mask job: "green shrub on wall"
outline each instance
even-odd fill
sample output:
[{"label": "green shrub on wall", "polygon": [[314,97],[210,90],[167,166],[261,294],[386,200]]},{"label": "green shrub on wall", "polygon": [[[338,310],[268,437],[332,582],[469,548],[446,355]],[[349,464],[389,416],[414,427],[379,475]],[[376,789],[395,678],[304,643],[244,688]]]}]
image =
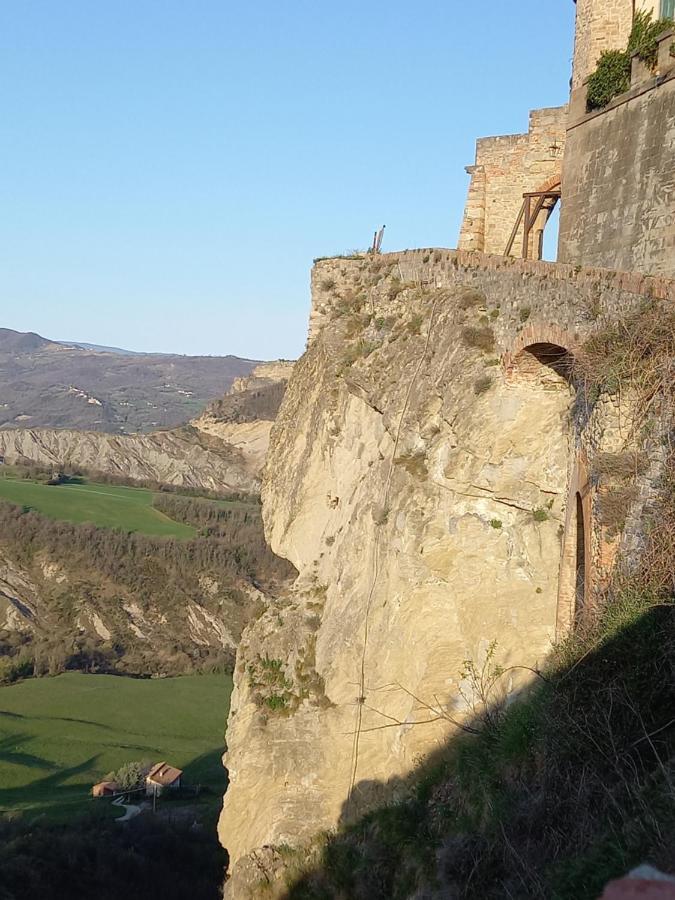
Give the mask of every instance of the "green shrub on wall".
[{"label": "green shrub on wall", "polygon": [[664,32],[674,27],[675,23],[672,18],[663,18],[653,21],[651,12],[636,12],[627,50],[630,57],[636,52],[638,56],[652,71],[656,68],[658,57],[658,37]]},{"label": "green shrub on wall", "polygon": [[599,59],[597,68],[588,81],[587,106],[589,110],[593,110],[604,107],[616,96],[628,90],[630,86],[631,70],[631,59],[626,51],[613,50],[604,52]]},{"label": "green shrub on wall", "polygon": [[634,53],[653,71],[656,67],[658,56],[658,36],[675,25],[672,19],[664,18],[653,21],[651,12],[636,12],[632,30],[626,51],[614,50],[604,52],[599,59],[597,68],[588,80],[587,107],[589,111],[605,107],[612,99],[630,88],[631,78],[631,58]]}]

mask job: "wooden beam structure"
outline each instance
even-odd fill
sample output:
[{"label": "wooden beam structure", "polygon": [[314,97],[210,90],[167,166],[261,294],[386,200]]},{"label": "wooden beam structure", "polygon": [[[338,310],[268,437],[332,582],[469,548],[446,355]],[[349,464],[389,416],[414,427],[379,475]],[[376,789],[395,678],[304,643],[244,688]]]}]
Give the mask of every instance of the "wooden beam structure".
[{"label": "wooden beam structure", "polygon": [[538,192],[527,192],[523,194],[523,203],[508,242],[504,255],[510,257],[521,222],[523,226],[522,259],[529,259],[530,234],[542,210],[547,210],[547,221],[561,196],[560,190],[551,190]]}]

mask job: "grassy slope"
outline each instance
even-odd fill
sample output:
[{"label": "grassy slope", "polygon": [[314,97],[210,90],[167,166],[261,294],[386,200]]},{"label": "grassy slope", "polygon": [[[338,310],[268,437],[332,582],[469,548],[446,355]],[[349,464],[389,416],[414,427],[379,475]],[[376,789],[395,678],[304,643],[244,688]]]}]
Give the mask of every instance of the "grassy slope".
[{"label": "grassy slope", "polygon": [[186,782],[211,786],[217,799],[223,796],[226,775],[221,762],[224,729],[232,686],[230,675],[212,675],[146,680],[110,676],[69,673],[57,677],[31,680],[0,689],[0,811],[15,810],[47,814],[50,819],[66,820],[93,807],[89,795],[91,784],[129,760],[165,760],[185,770]]},{"label": "grassy slope", "polygon": [[5,478],[0,478],[0,498],[21,505],[29,506],[49,517],[78,523],[89,522],[102,527],[119,528],[126,531],[136,531],[149,535],[182,538],[192,538],[196,530],[191,526],[176,522],[152,507],[154,492],[145,489],[94,483],[53,485],[45,485],[22,479]]}]

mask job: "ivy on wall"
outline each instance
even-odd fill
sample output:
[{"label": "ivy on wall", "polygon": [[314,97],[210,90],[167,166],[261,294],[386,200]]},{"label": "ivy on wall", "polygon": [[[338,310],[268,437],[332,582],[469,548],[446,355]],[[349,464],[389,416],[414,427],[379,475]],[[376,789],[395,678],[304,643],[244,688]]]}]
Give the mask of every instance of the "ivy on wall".
[{"label": "ivy on wall", "polygon": [[606,51],[601,56],[595,71],[588,80],[587,108],[589,111],[605,107],[615,97],[629,89],[631,80],[631,58],[635,53],[652,71],[656,68],[658,53],[658,37],[665,31],[675,26],[675,21],[669,17],[653,20],[651,11],[636,13],[627,48],[623,51],[617,50]]}]

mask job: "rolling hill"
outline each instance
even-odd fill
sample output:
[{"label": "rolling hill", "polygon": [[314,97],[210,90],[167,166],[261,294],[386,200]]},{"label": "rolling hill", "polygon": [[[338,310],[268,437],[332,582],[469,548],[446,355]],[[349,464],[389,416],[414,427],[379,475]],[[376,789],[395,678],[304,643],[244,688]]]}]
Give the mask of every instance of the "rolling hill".
[{"label": "rolling hill", "polygon": [[0,328],[0,428],[67,428],[121,434],[144,432],[181,425],[200,414],[213,399],[227,392],[235,379],[248,375],[258,363],[233,356],[213,357],[131,353],[127,351],[50,340],[32,332],[26,333]]}]

